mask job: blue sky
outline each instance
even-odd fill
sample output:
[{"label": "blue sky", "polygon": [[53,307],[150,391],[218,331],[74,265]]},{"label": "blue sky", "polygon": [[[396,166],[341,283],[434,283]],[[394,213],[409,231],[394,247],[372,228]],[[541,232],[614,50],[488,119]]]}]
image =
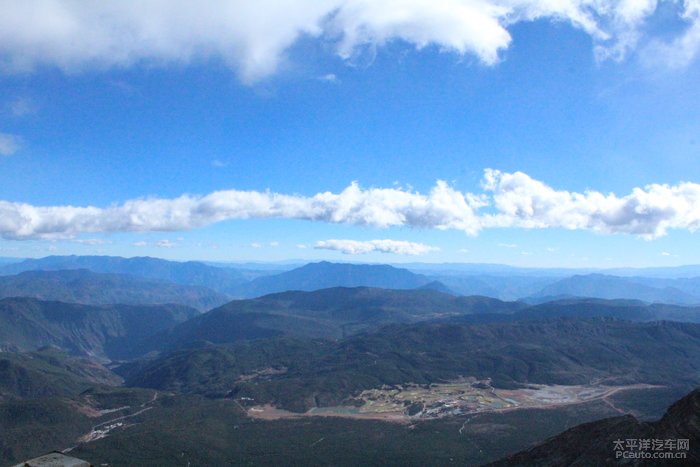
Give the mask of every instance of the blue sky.
[{"label": "blue sky", "polygon": [[[380,262],[490,262],[529,266],[605,267],[700,264],[695,228],[700,225],[700,65],[695,58],[700,38],[700,7],[692,2],[626,2],[630,11],[594,10],[583,1],[576,11],[547,11],[536,1],[475,3],[510,10],[464,9],[459,1],[431,2],[395,0],[382,12],[359,1],[342,2],[300,18],[283,14],[300,2],[284,1],[268,22],[264,5],[245,26],[221,20],[222,37],[207,37],[205,54],[196,34],[182,32],[191,26],[187,14],[167,21],[156,0],[142,10],[111,5],[114,21],[96,33],[71,1],[55,1],[51,11],[41,2],[12,2],[0,15],[0,24],[47,13],[34,32],[0,27],[0,198],[0,256],[36,257],[51,254],[105,254],[228,261],[298,258]],[[136,33],[154,24],[168,33],[156,39]],[[480,13],[494,20],[492,31],[470,20]],[[201,8],[217,14],[217,2],[205,2]],[[489,188],[485,169],[497,170]],[[399,8],[413,18],[391,16]],[[286,28],[301,32],[275,35]],[[356,193],[345,190],[356,181]]]}]

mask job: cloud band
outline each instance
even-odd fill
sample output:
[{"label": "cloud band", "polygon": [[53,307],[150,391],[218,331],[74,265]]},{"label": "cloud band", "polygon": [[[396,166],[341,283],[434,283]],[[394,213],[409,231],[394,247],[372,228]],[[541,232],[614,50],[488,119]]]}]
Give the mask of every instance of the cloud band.
[{"label": "cloud band", "polygon": [[322,192],[311,196],[289,195],[270,192],[228,190],[214,192],[205,196],[184,195],[173,199],[150,198],[130,200],[123,204],[109,207],[39,206],[0,200],[0,236],[7,239],[43,239],[70,238],[83,233],[182,231],[201,227],[228,220],[281,218],[381,228],[401,227],[463,231],[471,236],[486,228],[559,228],[573,230],[587,230],[604,233],[628,233],[651,239],[665,235],[669,229],[696,230],[700,225],[700,184],[685,182],[673,186],[657,184],[635,189],[624,197],[592,191],[579,193],[557,190],[521,172],[508,173],[487,169],[482,182],[483,193],[462,193],[441,180],[427,194],[395,188],[362,188],[355,182],[339,193]]}]

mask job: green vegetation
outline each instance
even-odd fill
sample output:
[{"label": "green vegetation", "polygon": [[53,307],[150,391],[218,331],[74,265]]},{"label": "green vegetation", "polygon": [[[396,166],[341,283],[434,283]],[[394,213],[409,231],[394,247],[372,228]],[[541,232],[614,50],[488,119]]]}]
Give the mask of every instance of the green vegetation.
[{"label": "green vegetation", "polygon": [[283,335],[290,336],[335,339],[362,332],[369,332],[389,323],[409,323],[468,314],[491,313],[512,313],[523,308],[522,304],[481,297],[456,297],[433,290],[391,290],[360,287],[354,288],[337,287],[310,292],[285,292],[247,300],[237,300],[183,323],[150,342],[150,351],[187,346],[192,343],[204,340],[215,343],[226,343],[240,340],[279,336]]},{"label": "green vegetation", "polygon": [[152,334],[199,314],[194,309],[178,305],[141,306],[117,305],[93,306],[44,301],[28,298],[8,298],[0,300],[0,349],[25,351],[34,350],[49,345],[54,345],[74,354],[101,357],[118,358],[138,342]]},{"label": "green vegetation", "polygon": [[[700,447],[697,442],[700,438],[700,389],[696,389],[672,405],[658,422],[644,423],[631,416],[615,417],[577,426],[527,451],[518,453],[491,465],[504,467],[515,465],[544,467],[566,465],[612,465],[620,463],[615,456],[615,440],[637,439],[664,440],[689,440],[689,449],[664,449],[660,452],[685,452],[687,456],[684,460],[669,459],[653,460],[644,460],[640,465],[700,465]],[[624,447],[622,450],[641,451]]]},{"label": "green vegetation", "polygon": [[[700,309],[627,300],[569,299],[535,305],[478,297],[454,297],[443,285],[395,268],[328,265],[321,263],[282,276],[312,286],[326,280],[352,283],[361,279],[396,281],[393,286],[420,284],[415,289],[391,290],[363,287],[281,292],[254,299],[233,301],[204,314],[183,305],[87,305],[23,298],[0,299],[0,348],[11,351],[0,353],[0,465],[78,445],[73,453],[96,464],[125,465],[276,465],[283,462],[299,465],[403,464],[416,465],[475,464],[494,461],[576,425],[627,411],[646,420],[658,416],[665,405],[700,382],[700,324],[656,320],[700,321]],[[148,300],[186,291],[181,286],[77,270],[23,274],[25,293],[68,293],[67,298]],[[524,388],[532,384],[584,385],[588,403],[550,405],[555,389],[543,388],[541,398],[524,407],[539,407],[545,398],[549,408],[473,413],[471,403],[515,405],[524,392],[500,392],[491,388]],[[360,405],[363,401],[396,411],[444,410],[444,418],[424,420],[402,418],[403,424],[376,420],[298,415],[315,407],[327,407],[325,414],[345,411],[337,405]],[[247,407],[267,403],[295,412],[295,418],[264,421],[246,416]],[[664,386],[622,391],[607,388],[606,396],[591,401],[592,384],[622,385],[643,382]],[[115,262],[117,269],[143,264],[155,271],[175,271],[173,264],[144,261]],[[447,383],[470,375],[482,380],[473,389]],[[468,392],[462,416],[449,398]],[[94,356],[115,366],[111,371],[94,360]],[[183,266],[183,278],[200,266]],[[651,427],[631,418],[635,427]],[[183,296],[196,301],[208,295]],[[95,260],[105,268],[111,260]],[[119,387],[123,377],[129,387]]]},{"label": "green vegetation", "polygon": [[52,348],[46,348],[37,352],[25,353],[0,353],[0,401],[4,398],[40,398],[58,396],[66,397],[76,395],[96,384],[111,385],[121,384],[120,378],[94,360],[70,356],[60,350]]},{"label": "green vegetation", "polygon": [[0,461],[3,465],[7,465],[40,455],[50,451],[63,449],[73,445],[78,437],[90,431],[93,422],[88,416],[77,409],[75,403],[67,399],[53,398],[40,398],[29,400],[12,400],[0,402]]},{"label": "green vegetation", "polygon": [[600,402],[548,410],[527,410],[494,414],[483,414],[473,419],[462,417],[423,422],[410,425],[326,417],[313,417],[293,420],[261,421],[247,418],[236,403],[230,400],[206,400],[190,397],[166,397],[158,402],[158,407],[144,414],[140,423],[100,440],[80,446],[71,453],[95,464],[108,463],[112,466],[133,465],[183,466],[190,465],[417,465],[474,465],[498,459],[576,424],[612,415],[611,409]]},{"label": "green vegetation", "polygon": [[[700,324],[666,322],[637,323],[600,318],[588,320],[564,320],[476,325],[463,325],[428,323],[389,326],[373,334],[357,336],[336,342],[269,339],[231,345],[214,346],[176,351],[126,374],[128,385],[203,394],[209,396],[249,397],[260,403],[268,402],[287,409],[301,412],[315,406],[337,405],[365,389],[398,384],[444,382],[462,376],[492,379],[492,385],[503,388],[518,387],[529,383],[550,384],[587,384],[595,380],[603,380],[610,384],[644,383],[681,386],[700,383]],[[278,374],[241,379],[241,375],[247,375],[267,368],[278,370]]]}]

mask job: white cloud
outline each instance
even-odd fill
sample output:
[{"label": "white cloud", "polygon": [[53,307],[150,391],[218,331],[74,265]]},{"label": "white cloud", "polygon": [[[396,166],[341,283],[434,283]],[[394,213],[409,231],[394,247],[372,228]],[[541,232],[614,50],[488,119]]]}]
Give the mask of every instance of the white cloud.
[{"label": "white cloud", "polygon": [[262,246],[261,244],[257,242],[254,242],[250,244],[250,247],[257,249],[261,248]]},{"label": "white cloud", "polygon": [[281,244],[277,241],[273,241],[269,243],[269,246],[273,247],[277,247]]},{"label": "white cloud", "polygon": [[683,0],[684,9],[680,14],[681,19],[687,24],[686,30],[681,34],[670,41],[665,41],[657,38],[653,38],[650,45],[644,50],[643,57],[648,64],[655,65],[660,62],[664,63],[672,68],[677,68],[686,66],[691,62],[696,59],[700,48],[700,0]]},{"label": "white cloud", "polygon": [[223,168],[228,166],[228,162],[225,162],[218,159],[214,159],[211,163],[212,167],[217,168]]},{"label": "white cloud", "polygon": [[697,0],[508,0],[260,0],[253,2],[222,2],[218,0],[159,0],[100,2],[86,2],[74,0],[7,0],[0,12],[0,68],[10,72],[30,71],[41,65],[51,65],[72,73],[87,69],[122,68],[145,63],[152,66],[171,63],[186,64],[214,58],[221,60],[237,71],[244,82],[252,82],[275,73],[284,63],[287,51],[302,37],[322,39],[340,57],[349,60],[366,50],[371,51],[393,41],[402,41],[418,49],[433,45],[444,51],[475,57],[484,64],[495,64],[512,39],[508,29],[517,23],[542,19],[567,23],[590,34],[598,57],[619,59],[636,47],[645,32],[644,25],[662,2],[688,22],[686,30],[665,44],[681,57],[694,55],[700,40]]},{"label": "white cloud", "polygon": [[138,242],[133,242],[132,245],[138,247],[144,247],[148,246],[148,242],[144,241],[136,241]]},{"label": "white cloud", "polygon": [[499,243],[498,246],[505,248],[511,248],[509,249],[517,248],[518,245],[516,244],[503,243]]},{"label": "white cloud", "polygon": [[[338,193],[322,192],[311,196],[289,195],[270,192],[227,190],[200,196],[185,195],[172,199],[149,198],[129,200],[122,204],[108,207],[36,206],[24,203],[0,201],[0,237],[8,239],[42,239],[71,238],[80,234],[120,232],[165,232],[184,231],[228,220],[282,218],[379,228],[404,227],[423,229],[460,230],[471,236],[487,228],[557,228],[573,230],[588,230],[603,233],[627,233],[650,239],[665,235],[670,228],[694,231],[700,227],[700,184],[685,182],[673,186],[656,184],[634,189],[626,196],[589,191],[580,193],[557,190],[521,172],[507,173],[486,169],[482,185],[484,193],[462,193],[441,180],[426,194],[398,188],[362,188],[355,182]],[[517,245],[501,244],[510,248]]]},{"label": "white cloud", "polygon": [[589,230],[605,233],[630,233],[649,239],[665,235],[669,229],[682,229],[694,231],[700,226],[700,184],[685,182],[674,186],[655,184],[633,189],[631,193],[623,197],[592,191],[581,193],[556,190],[522,172],[506,173],[486,169],[483,186],[491,194],[497,214],[482,216],[482,227],[561,228],[572,230]]},{"label": "white cloud", "polygon": [[15,135],[4,133],[0,133],[0,156],[10,156],[16,153],[19,149],[21,145],[21,138]]},{"label": "white cloud", "polygon": [[351,240],[331,239],[316,242],[314,249],[323,249],[339,251],[345,254],[365,254],[373,252],[389,253],[405,255],[419,255],[439,250],[439,248],[419,243],[386,239],[381,240],[361,241]]}]

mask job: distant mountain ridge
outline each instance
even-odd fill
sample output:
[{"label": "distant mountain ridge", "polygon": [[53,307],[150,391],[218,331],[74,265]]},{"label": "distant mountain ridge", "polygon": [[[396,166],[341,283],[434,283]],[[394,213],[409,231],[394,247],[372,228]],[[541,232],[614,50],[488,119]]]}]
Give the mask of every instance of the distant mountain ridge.
[{"label": "distant mountain ridge", "polygon": [[675,268],[617,269],[604,270],[588,269],[563,269],[521,268],[483,264],[407,264],[412,270],[388,265],[374,264],[315,262],[279,273],[267,264],[264,271],[237,269],[235,265],[217,266],[194,261],[178,262],[146,257],[128,258],[101,256],[51,256],[0,265],[0,276],[32,270],[86,269],[98,273],[124,274],[165,283],[206,287],[221,294],[234,298],[252,298],[290,290],[310,291],[333,287],[373,287],[391,289],[430,288],[453,294],[487,296],[504,300],[524,300],[530,303],[538,303],[555,299],[581,297],[612,299],[638,299],[649,303],[700,304],[700,266],[684,266]]},{"label": "distant mountain ridge", "polygon": [[211,266],[196,261],[178,262],[149,257],[142,257],[126,258],[110,256],[50,256],[45,258],[35,259],[30,259],[17,263],[0,266],[0,274],[7,275],[16,274],[27,271],[40,270],[48,271],[76,269],[84,269],[100,273],[127,274],[148,279],[174,283],[184,285],[190,285],[206,287],[223,294],[228,294],[236,286],[246,282],[257,276],[256,272]]},{"label": "distant mountain ridge", "polygon": [[13,297],[30,297],[39,299],[95,305],[121,304],[138,305],[179,304],[205,311],[227,302],[228,298],[224,295],[203,287],[182,285],[148,280],[133,276],[122,274],[95,273],[84,269],[45,271],[27,271],[13,276],[0,276],[0,298]]},{"label": "distant mountain ridge", "polygon": [[421,274],[412,273],[408,270],[387,265],[337,263],[323,262],[310,263],[298,268],[275,275],[260,277],[237,287],[234,292],[234,296],[241,298],[252,298],[285,291],[307,291],[318,290],[333,287],[369,287],[389,289],[411,289],[425,286],[436,281]]},{"label": "distant mountain ridge", "polygon": [[586,297],[608,299],[636,299],[651,303],[684,304],[700,304],[700,296],[692,294],[700,291],[700,278],[690,279],[661,279],[611,276],[602,274],[589,274],[587,275],[575,275],[558,281],[545,287],[537,293],[527,298],[531,300],[543,299],[547,300],[553,297]]},{"label": "distant mountain ridge", "polygon": [[521,302],[523,308],[510,314],[486,311],[482,313],[449,317],[440,321],[447,322],[481,323],[500,322],[535,321],[556,318],[565,318],[586,319],[600,317],[605,317],[638,322],[663,321],[672,321],[700,323],[700,306],[690,306],[659,304],[650,304],[637,300],[628,300],[618,299],[612,300],[589,298],[565,298],[528,306]]}]

